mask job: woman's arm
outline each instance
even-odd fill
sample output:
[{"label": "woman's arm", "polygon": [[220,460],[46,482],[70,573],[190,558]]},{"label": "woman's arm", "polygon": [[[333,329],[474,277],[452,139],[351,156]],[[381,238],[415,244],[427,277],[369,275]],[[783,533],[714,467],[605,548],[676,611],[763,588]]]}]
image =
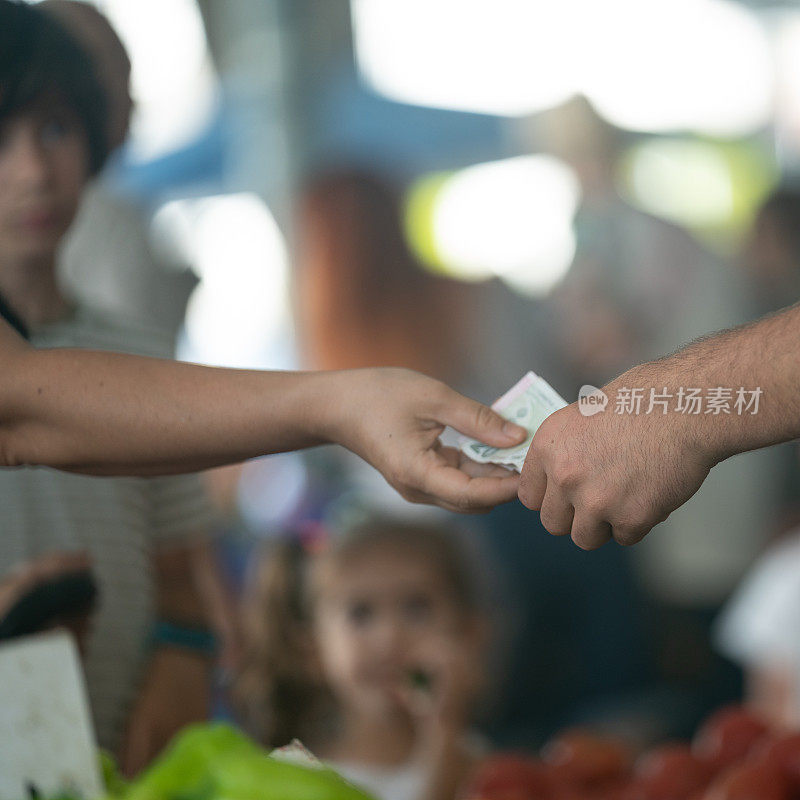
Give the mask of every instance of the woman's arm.
[{"label": "woman's arm", "polygon": [[372,369],[324,373],[268,372],[220,369],[112,353],[75,350],[34,350],[0,320],[0,466],[46,465],[68,470],[101,475],[150,475],[195,471],[260,455],[336,441],[377,467],[400,493],[415,502],[436,502],[448,508],[465,511],[486,509],[513,497],[517,479],[498,469],[478,472],[452,449],[442,447],[438,438],[446,425],[490,444],[505,446],[519,442],[525,435],[486,407],[462,396],[437,381],[403,369]]}]

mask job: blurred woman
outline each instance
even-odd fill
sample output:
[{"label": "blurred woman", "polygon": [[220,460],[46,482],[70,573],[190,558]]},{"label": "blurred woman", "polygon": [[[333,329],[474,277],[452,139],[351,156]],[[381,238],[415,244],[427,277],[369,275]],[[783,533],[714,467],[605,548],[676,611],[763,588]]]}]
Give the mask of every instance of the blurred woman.
[{"label": "blurred woman", "polygon": [[[437,382],[406,370],[376,369],[321,375],[298,373],[214,369],[147,358],[75,349],[34,349],[15,333],[0,304],[0,466],[44,465],[97,475],[149,475],[188,472],[265,454],[335,442],[368,459],[401,493],[419,502],[439,502],[452,509],[478,510],[513,498],[518,480],[504,471],[479,477],[456,451],[442,447],[438,437],[449,423],[464,434],[503,448],[523,441],[525,431]],[[53,38],[64,39],[65,31],[25,2],[0,1],[0,229],[7,236],[17,275],[25,277],[28,266],[51,270],[52,253],[38,250],[55,247],[73,220],[79,194],[89,173],[98,171],[108,153],[101,91],[94,77],[92,89],[72,97],[64,87],[80,64],[93,71],[72,41],[65,59],[54,50]],[[44,302],[26,303],[35,315],[63,308],[64,298],[49,296]],[[56,69],[46,73],[29,68],[32,58],[42,58]],[[17,319],[25,315],[25,309],[13,307]],[[56,110],[62,116],[51,125]]]},{"label": "blurred woman", "polygon": [[[315,410],[309,404],[314,376],[215,370],[117,354],[128,350],[146,356],[166,355],[157,336],[69,301],[56,282],[57,250],[74,219],[89,177],[100,170],[109,152],[104,94],[90,59],[60,25],[34,6],[0,0],[0,290],[13,319],[38,349],[30,348],[0,322],[0,465],[49,464],[103,474],[141,474],[147,479],[118,478],[108,481],[31,468],[0,471],[0,576],[5,577],[17,564],[34,562],[51,552],[89,551],[103,598],[86,668],[101,742],[117,747],[136,696],[125,766],[130,773],[141,767],[180,726],[207,715],[210,639],[194,585],[189,549],[195,534],[208,526],[211,517],[196,477],[151,477],[341,437],[323,431],[322,418],[338,407],[362,432],[379,415],[384,423],[407,395],[398,382],[407,382],[412,394],[430,399],[433,381],[401,371],[381,372],[392,388],[377,389],[374,400],[353,384],[353,374],[322,378]],[[382,448],[393,464],[402,466],[404,448],[426,451],[424,472],[439,464],[448,474],[457,472],[460,456],[430,450],[442,429],[428,426],[429,447],[413,436],[426,414],[401,414],[410,425],[394,437],[368,434],[363,443],[372,454]],[[354,392],[337,400],[334,385],[343,379]],[[478,424],[477,405],[468,405],[468,428]],[[502,429],[504,422],[490,413],[489,418]],[[514,478],[504,499],[514,496]],[[81,352],[80,347],[116,353]]]},{"label": "blurred woman", "polygon": [[[185,724],[207,718],[210,698],[211,651],[206,610],[195,581],[211,521],[210,511],[197,476],[137,479],[121,478],[105,481],[53,471],[26,468],[0,471],[0,506],[3,510],[0,543],[0,594],[28,574],[30,584],[74,569],[75,558],[84,557],[99,585],[99,604],[87,645],[86,665],[87,683],[99,740],[105,748],[122,751],[122,765],[129,773],[138,770]],[[72,302],[63,292],[56,275],[57,252],[73,221],[90,177],[99,171],[109,153],[107,99],[90,58],[58,23],[39,10],[5,3],[0,7],[0,25],[15,38],[15,50],[4,52],[0,72],[0,293],[34,346],[42,348],[88,347],[158,356],[170,356],[169,346],[145,329],[110,318],[85,305]],[[188,628],[201,637],[205,647],[182,647],[179,640]],[[0,616],[9,606],[0,599]]]}]

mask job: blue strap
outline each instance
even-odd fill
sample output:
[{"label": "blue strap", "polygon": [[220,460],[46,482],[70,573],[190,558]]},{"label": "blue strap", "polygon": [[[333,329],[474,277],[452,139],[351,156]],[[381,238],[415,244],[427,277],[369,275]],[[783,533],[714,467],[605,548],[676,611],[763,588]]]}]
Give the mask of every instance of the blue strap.
[{"label": "blue strap", "polygon": [[154,627],[152,637],[153,643],[157,645],[168,645],[196,651],[206,655],[212,656],[216,654],[217,648],[216,636],[206,629],[185,627],[163,620],[159,620]]}]

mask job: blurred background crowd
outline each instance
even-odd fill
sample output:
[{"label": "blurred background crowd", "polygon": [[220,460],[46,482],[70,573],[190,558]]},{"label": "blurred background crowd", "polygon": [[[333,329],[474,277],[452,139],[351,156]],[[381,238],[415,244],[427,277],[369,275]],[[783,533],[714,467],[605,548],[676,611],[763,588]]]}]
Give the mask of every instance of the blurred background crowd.
[{"label": "blurred background crowd", "polygon": [[[79,216],[59,248],[58,277],[63,304],[51,318],[25,320],[40,344],[86,343],[224,366],[276,369],[339,369],[389,364],[415,368],[489,403],[532,368],[570,402],[583,384],[601,385],[632,365],[669,352],[701,334],[747,321],[800,299],[800,5],[774,0],[498,0],[466,3],[455,0],[48,0],[35,6],[65,27],[92,62],[108,104],[109,160],[83,191]],[[101,744],[122,753],[128,772],[141,768],[180,725],[211,715],[238,720],[271,745],[299,735],[368,785],[358,757],[361,728],[336,721],[388,714],[368,691],[403,669],[447,658],[484,664],[480,677],[460,676],[482,747],[534,748],[563,726],[585,724],[645,743],[688,734],[712,707],[745,696],[767,713],[800,720],[800,554],[795,541],[800,483],[798,448],[786,445],[732,459],[715,469],[698,494],[632,551],[611,544],[590,554],[546,533],[535,514],[515,503],[467,520],[402,502],[369,467],[332,448],[266,458],[192,478],[143,483],[60,476],[39,469],[0,478],[0,498],[29,497],[18,537],[0,544],[2,572],[56,553],[85,551],[100,580],[99,608],[86,652],[89,684]],[[402,727],[363,762],[403,761]],[[395,630],[365,645],[366,630],[396,601]],[[13,310],[16,285],[0,267],[0,288]],[[34,531],[70,528],[80,533],[54,538]],[[113,337],[97,320],[114,320]]]}]

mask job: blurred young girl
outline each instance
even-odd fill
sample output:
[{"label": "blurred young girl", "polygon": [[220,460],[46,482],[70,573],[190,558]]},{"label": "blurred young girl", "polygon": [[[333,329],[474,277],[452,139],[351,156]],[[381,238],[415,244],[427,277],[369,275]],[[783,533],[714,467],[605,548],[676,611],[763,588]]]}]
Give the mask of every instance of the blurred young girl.
[{"label": "blurred young girl", "polygon": [[309,557],[298,543],[280,543],[258,564],[246,606],[247,655],[234,693],[245,722],[266,745],[283,745],[296,736],[353,782],[384,800],[453,800],[481,750],[469,733],[470,714],[481,686],[483,646],[486,630],[474,571],[454,532],[438,525],[375,520],[344,533],[322,551]]}]

